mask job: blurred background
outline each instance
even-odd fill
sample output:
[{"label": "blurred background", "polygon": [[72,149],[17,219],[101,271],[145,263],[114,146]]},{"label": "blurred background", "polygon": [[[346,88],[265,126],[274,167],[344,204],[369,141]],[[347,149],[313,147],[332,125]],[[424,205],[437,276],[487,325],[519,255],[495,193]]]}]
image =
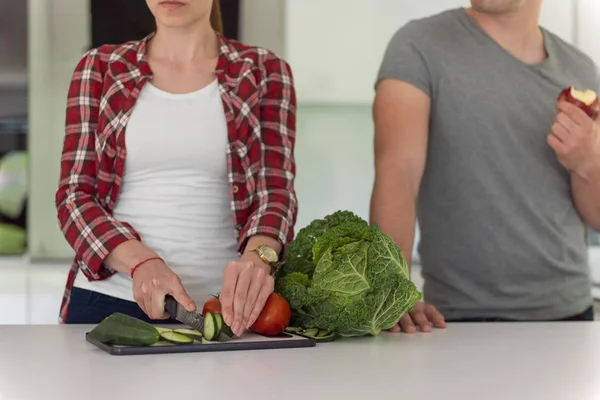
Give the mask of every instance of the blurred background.
[{"label": "blurred background", "polygon": [[[0,324],[55,324],[72,252],[58,228],[54,203],[63,135],[66,92],[74,67],[86,50],[104,43],[118,43],[140,38],[149,33],[151,18],[143,0],[0,0]],[[337,209],[349,209],[367,219],[373,176],[373,131],[371,112],[374,79],[385,48],[393,33],[406,22],[451,8],[470,5],[468,0],[222,0],[226,36],[271,49],[287,60],[293,68],[298,98],[297,144],[296,151],[298,174],[296,183],[300,204],[298,228]],[[600,64],[600,0],[545,0],[541,24],[590,55]],[[590,232],[590,257],[595,280],[600,286],[600,241],[596,232]],[[421,286],[417,257],[412,278]]]}]

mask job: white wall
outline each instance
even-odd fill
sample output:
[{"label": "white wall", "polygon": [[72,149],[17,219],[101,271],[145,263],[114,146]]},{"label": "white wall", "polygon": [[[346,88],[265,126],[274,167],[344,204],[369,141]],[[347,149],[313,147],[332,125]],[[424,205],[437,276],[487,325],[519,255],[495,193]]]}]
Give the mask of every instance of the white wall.
[{"label": "white wall", "polygon": [[600,25],[598,22],[600,19],[600,1],[596,0],[579,0],[577,6],[577,19],[578,23],[575,31],[576,35],[577,46],[592,57],[599,66],[600,64]]},{"label": "white wall", "polygon": [[[470,0],[430,0],[424,1],[404,0],[285,0],[285,56],[294,68],[299,100],[305,103],[344,104],[367,104],[372,100],[374,79],[386,46],[395,31],[411,20],[428,16],[449,9],[469,6]],[[540,23],[570,43],[573,38],[573,2],[568,0],[544,0]],[[261,25],[260,29],[263,33],[267,28]]]}]

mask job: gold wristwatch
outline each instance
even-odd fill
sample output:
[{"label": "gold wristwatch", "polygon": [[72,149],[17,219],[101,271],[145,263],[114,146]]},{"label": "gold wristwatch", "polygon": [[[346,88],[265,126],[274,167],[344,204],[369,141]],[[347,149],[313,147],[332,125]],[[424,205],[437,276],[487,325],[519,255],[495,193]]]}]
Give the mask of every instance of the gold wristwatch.
[{"label": "gold wristwatch", "polygon": [[251,251],[253,251],[257,253],[261,259],[271,267],[271,273],[273,273],[279,264],[279,257],[276,251],[272,248],[266,245],[260,245]]}]

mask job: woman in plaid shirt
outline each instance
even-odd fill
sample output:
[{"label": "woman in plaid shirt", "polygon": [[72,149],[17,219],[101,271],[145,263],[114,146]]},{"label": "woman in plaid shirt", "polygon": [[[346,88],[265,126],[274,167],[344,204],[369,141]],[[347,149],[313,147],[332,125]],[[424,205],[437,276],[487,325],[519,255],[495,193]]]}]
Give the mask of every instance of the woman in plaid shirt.
[{"label": "woman in plaid shirt", "polygon": [[169,293],[189,310],[195,310],[213,293],[219,292],[225,321],[237,336],[253,323],[273,290],[272,272],[278,256],[293,237],[298,205],[294,190],[295,164],[294,158],[296,97],[289,64],[265,49],[248,46],[223,37],[218,0],[146,0],[158,26],[155,33],[142,40],[96,48],[86,53],[75,69],[68,93],[65,136],[56,202],[60,227],[76,254],[67,281],[60,317],[62,323],[96,323],[116,311],[149,321],[168,319],[164,309],[164,296]]}]

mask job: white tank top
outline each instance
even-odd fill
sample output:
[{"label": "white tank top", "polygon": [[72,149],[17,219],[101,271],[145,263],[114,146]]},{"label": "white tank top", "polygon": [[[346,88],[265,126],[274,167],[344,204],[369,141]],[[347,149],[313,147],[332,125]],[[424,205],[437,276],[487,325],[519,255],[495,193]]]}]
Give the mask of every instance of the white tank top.
[{"label": "white tank top", "polygon": [[[129,120],[125,139],[127,154],[124,174],[118,199],[113,214],[117,220],[130,223],[141,236],[143,243],[163,257],[172,270],[180,277],[187,292],[200,307],[210,294],[216,294],[221,290],[223,271],[227,263],[238,258],[236,236],[227,175],[226,149],[228,145],[226,121],[217,81],[208,86],[190,94],[173,94],[162,91],[148,83],[144,87]],[[76,287],[92,290],[133,302],[132,278],[118,273],[105,281],[89,282],[83,274],[79,273],[75,282]]]}]

